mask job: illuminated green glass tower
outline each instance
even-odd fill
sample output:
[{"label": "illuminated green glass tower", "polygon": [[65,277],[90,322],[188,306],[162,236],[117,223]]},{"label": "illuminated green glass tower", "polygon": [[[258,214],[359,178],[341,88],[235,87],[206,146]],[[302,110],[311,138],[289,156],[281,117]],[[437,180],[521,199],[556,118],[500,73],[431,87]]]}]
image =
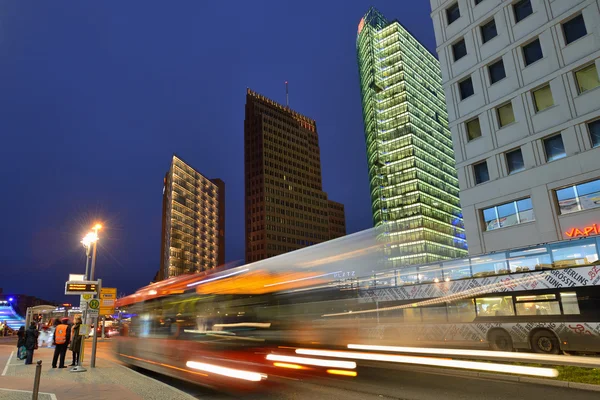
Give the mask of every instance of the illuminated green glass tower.
[{"label": "illuminated green glass tower", "polygon": [[357,49],[373,218],[375,227],[380,226],[389,241],[387,260],[394,267],[462,257],[468,254],[458,193],[458,181],[439,64],[438,60],[397,21],[388,21],[377,9],[371,8],[359,22],[357,38]]}]

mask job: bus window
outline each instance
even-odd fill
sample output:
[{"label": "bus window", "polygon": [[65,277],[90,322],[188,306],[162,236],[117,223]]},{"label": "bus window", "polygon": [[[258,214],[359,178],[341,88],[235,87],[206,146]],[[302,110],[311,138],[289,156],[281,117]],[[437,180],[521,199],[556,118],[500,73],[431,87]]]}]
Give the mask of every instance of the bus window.
[{"label": "bus window", "polygon": [[461,300],[449,303],[448,304],[448,316],[450,322],[472,322],[476,316],[474,303],[474,299],[469,299],[465,300]]},{"label": "bus window", "polygon": [[523,272],[537,270],[548,269],[552,269],[552,263],[550,255],[547,251],[546,246],[534,249],[529,249],[525,251],[520,251],[509,253],[509,265],[511,272]]},{"label": "bus window", "polygon": [[504,274],[508,274],[509,270],[506,261],[506,257],[505,253],[498,253],[494,254],[490,254],[479,257],[471,258],[471,265],[473,277],[482,277],[494,275]]},{"label": "bus window", "polygon": [[585,240],[578,241],[575,245],[568,242],[566,245],[561,243],[556,245],[551,245],[552,251],[552,256],[554,260],[554,264],[556,268],[572,267],[594,263],[599,259],[596,251],[596,247],[593,241],[584,239]]},{"label": "bus window", "polygon": [[486,317],[501,316],[513,316],[514,312],[513,301],[511,296],[507,296],[503,297],[476,298],[477,312],[478,316]]},{"label": "bus window", "polygon": [[536,315],[561,315],[560,308],[558,301],[552,301],[557,299],[555,294],[544,294],[542,295],[516,296],[516,307],[517,315],[525,315],[529,316]]},{"label": "bus window", "polygon": [[426,307],[422,308],[422,314],[423,322],[438,323],[447,322],[447,315],[446,306],[440,307]]},{"label": "bus window", "polygon": [[404,322],[409,323],[417,323],[421,321],[421,309],[417,308],[408,308],[403,310]]},{"label": "bus window", "polygon": [[563,311],[564,315],[569,315],[580,314],[580,311],[578,303],[577,296],[575,292],[560,292]]}]

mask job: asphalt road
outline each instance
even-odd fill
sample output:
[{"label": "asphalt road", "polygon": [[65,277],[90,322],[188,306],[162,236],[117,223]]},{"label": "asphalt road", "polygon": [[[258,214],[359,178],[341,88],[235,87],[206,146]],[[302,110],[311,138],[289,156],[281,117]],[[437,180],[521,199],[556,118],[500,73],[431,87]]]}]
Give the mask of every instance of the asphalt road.
[{"label": "asphalt road", "polygon": [[[587,391],[516,382],[499,381],[488,379],[430,373],[416,372],[409,369],[399,370],[385,369],[359,366],[357,378],[339,378],[335,379],[325,378],[319,380],[303,381],[282,380],[278,387],[267,393],[245,394],[228,394],[188,383],[140,369],[135,370],[172,386],[198,399],[207,400],[228,400],[241,398],[256,400],[298,400],[302,399],[317,400],[369,400],[374,399],[383,400],[387,399],[434,400],[450,399],[473,400],[513,400],[520,399],[535,400],[539,399],[548,400],[596,400],[600,397],[598,392]],[[98,352],[99,357],[115,360],[107,343],[101,343]]]}]

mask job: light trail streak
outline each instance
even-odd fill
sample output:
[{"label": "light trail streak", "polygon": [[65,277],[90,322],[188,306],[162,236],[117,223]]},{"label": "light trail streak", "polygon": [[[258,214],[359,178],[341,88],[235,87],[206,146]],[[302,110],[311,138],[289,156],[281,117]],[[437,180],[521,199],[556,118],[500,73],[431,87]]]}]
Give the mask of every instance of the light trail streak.
[{"label": "light trail streak", "polygon": [[531,367],[503,364],[443,359],[436,358],[396,355],[373,353],[342,351],[307,349],[297,349],[295,353],[303,355],[352,359],[371,361],[377,361],[408,364],[427,365],[433,366],[496,372],[534,376],[547,377],[554,377],[558,376],[558,370],[550,368]]},{"label": "light trail streak", "polygon": [[299,357],[279,355],[274,354],[270,354],[266,356],[266,360],[292,363],[335,368],[356,369],[356,363],[352,361],[345,361],[327,360],[312,358]]}]

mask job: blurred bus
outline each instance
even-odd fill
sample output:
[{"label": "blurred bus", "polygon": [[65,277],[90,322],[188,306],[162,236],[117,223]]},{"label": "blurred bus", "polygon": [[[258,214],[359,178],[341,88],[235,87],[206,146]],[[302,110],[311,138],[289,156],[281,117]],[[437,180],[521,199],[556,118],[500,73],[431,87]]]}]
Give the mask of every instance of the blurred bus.
[{"label": "blurred bus", "polygon": [[390,344],[472,347],[484,347],[499,350],[529,349],[541,353],[555,354],[561,352],[600,352],[600,270],[598,238],[585,238],[437,263],[378,272],[366,277],[356,279],[358,298],[353,309],[338,313],[325,313],[323,323],[341,330],[354,329],[354,340]]}]

